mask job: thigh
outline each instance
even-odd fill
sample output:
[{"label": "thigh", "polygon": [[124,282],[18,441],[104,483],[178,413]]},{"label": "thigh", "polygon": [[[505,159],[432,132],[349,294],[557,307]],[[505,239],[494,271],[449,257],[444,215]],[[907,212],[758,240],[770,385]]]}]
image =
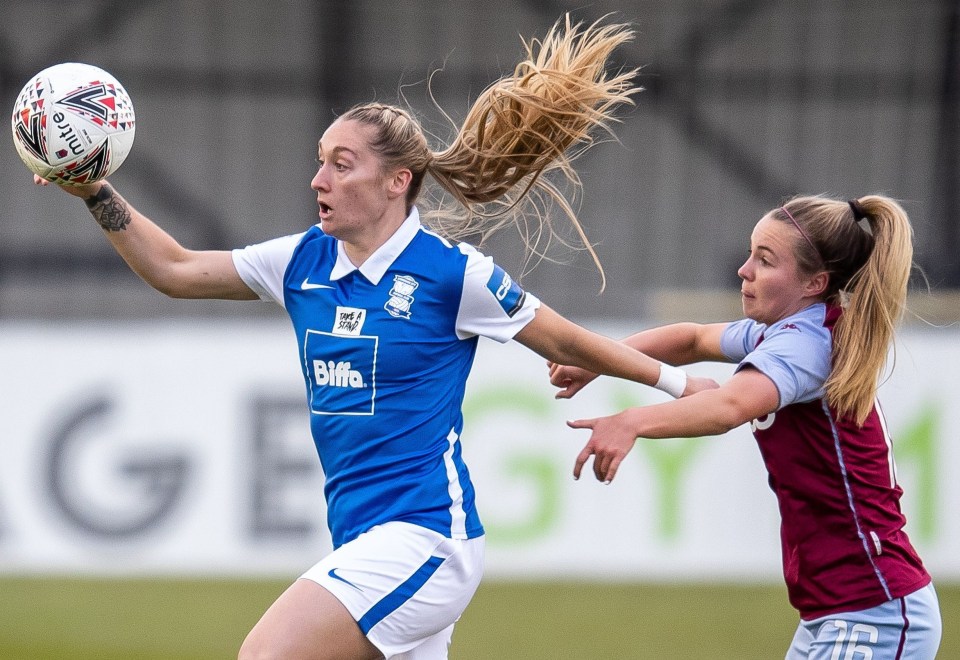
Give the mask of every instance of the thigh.
[{"label": "thigh", "polygon": [[328,590],[312,581],[299,579],[284,592],[264,614],[245,639],[239,654],[240,660],[248,658],[296,658],[304,660],[331,660],[338,659],[375,660],[383,657],[374,645],[364,636],[346,607]]}]

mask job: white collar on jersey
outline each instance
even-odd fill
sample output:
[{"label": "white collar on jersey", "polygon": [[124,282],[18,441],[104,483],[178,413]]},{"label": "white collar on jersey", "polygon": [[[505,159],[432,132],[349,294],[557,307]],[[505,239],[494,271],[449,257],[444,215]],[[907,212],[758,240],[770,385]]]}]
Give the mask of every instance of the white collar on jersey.
[{"label": "white collar on jersey", "polygon": [[358,269],[364,277],[376,286],[387,270],[413,239],[421,227],[418,209],[414,206],[411,212],[394,234],[369,257],[365,261],[359,268],[354,265],[346,255],[342,241],[337,242],[337,260],[330,274],[330,280],[335,281]]}]

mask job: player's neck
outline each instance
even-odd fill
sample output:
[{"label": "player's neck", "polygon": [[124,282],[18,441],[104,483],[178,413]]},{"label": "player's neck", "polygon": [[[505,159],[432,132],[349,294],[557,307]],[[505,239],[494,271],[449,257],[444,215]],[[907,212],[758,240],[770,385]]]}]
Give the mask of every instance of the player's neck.
[{"label": "player's neck", "polygon": [[344,240],[343,244],[346,255],[354,266],[359,267],[394,235],[404,223],[406,216],[403,212],[394,212],[385,214],[368,226],[367,230],[349,240]]}]

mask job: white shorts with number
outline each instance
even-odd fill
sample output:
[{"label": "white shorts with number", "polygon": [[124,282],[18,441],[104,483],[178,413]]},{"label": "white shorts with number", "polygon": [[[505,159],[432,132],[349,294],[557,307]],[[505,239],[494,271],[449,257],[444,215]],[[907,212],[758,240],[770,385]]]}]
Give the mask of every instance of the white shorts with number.
[{"label": "white shorts with number", "polygon": [[784,660],[934,660],[941,640],[942,624],[937,597],[934,586],[930,584],[904,597],[892,600],[872,608],[854,612],[834,614],[807,621],[801,621]]},{"label": "white shorts with number", "polygon": [[369,640],[388,658],[402,658],[406,660],[436,660],[446,658],[454,624],[459,618],[479,585],[483,570],[485,541],[483,537],[466,540],[455,540],[419,526],[401,522],[390,522],[376,527],[338,548],[303,574],[302,578],[318,583],[337,597],[346,607]]}]

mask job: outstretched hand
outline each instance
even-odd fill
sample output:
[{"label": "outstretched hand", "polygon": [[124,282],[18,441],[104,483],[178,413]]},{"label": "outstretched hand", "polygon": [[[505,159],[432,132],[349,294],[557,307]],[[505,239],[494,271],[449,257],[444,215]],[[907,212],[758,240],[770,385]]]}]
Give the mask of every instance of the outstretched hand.
[{"label": "outstretched hand", "polygon": [[582,368],[566,365],[561,365],[548,361],[550,379],[550,383],[555,386],[561,388],[555,395],[555,399],[569,399],[599,375]]},{"label": "outstretched hand", "polygon": [[575,479],[579,479],[584,465],[590,457],[594,456],[593,469],[596,479],[608,484],[613,480],[621,463],[634,445],[637,437],[632,428],[629,417],[633,408],[613,415],[598,418],[567,421],[568,427],[576,429],[588,429],[592,431],[590,439],[576,459],[573,473]]}]

